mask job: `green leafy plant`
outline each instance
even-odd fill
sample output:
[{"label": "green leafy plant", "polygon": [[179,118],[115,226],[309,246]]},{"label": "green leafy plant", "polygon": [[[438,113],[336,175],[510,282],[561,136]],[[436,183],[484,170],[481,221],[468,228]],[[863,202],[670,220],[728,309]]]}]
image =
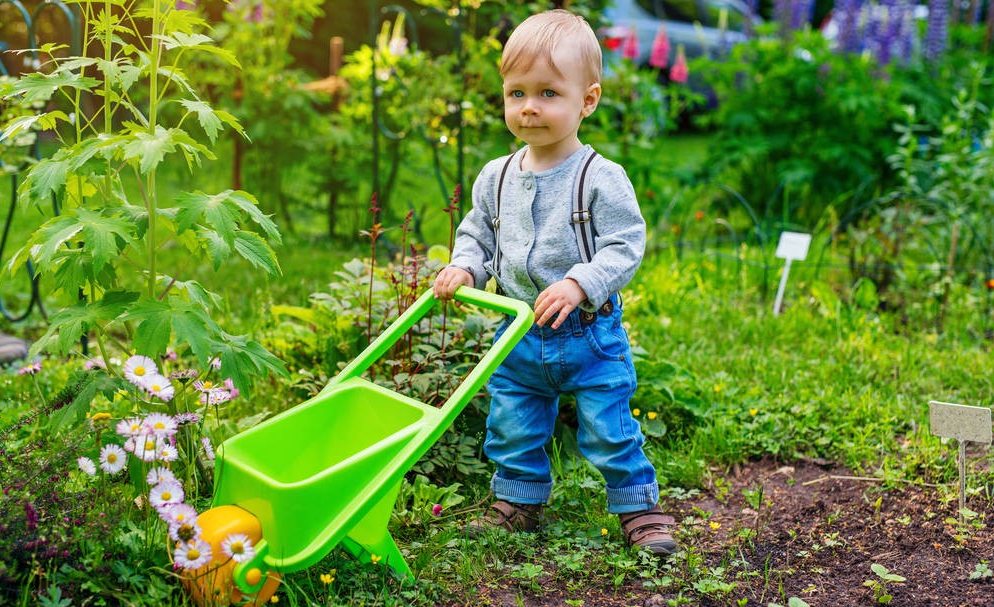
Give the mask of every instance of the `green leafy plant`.
[{"label": "green leafy plant", "polygon": [[892,573],[884,566],[877,563],[871,564],[871,570],[877,577],[864,581],[863,585],[871,589],[873,593],[874,600],[879,604],[888,604],[894,599],[888,590],[888,585],[907,581],[905,577]]},{"label": "green leafy plant", "polygon": [[[51,157],[31,166],[19,190],[24,203],[41,209],[54,196],[61,200],[61,213],[44,222],[5,267],[12,274],[30,260],[62,297],[64,308],[52,315],[49,328],[32,349],[68,353],[85,334],[94,337],[98,355],[107,366],[114,350],[127,354],[138,351],[156,358],[177,343],[204,365],[211,357],[221,357],[224,374],[247,391],[256,377],[269,372],[284,374],[283,364],[248,336],[227,334],[210,316],[220,299],[198,282],[182,277],[195,263],[208,262],[217,270],[238,256],[260,271],[276,276],[281,269],[269,241],[280,242],[278,227],[258,209],[256,199],[246,191],[188,192],[165,196],[156,177],[169,157],[185,162],[191,172],[215,155],[211,148],[224,128],[243,130],[231,113],[213,108],[192,88],[184,70],[190,57],[205,53],[224,61],[234,69],[238,65],[231,53],[215,46],[203,31],[207,24],[192,11],[177,8],[175,0],[129,1],[93,0],[80,3],[87,30],[84,56],[52,60],[46,71],[24,75],[9,88],[7,98],[22,103],[57,101],[69,107],[16,118],[4,126],[0,139],[14,140],[38,125],[57,133],[61,146]],[[170,246],[184,249],[185,260],[164,268],[162,251]],[[83,96],[96,95],[102,103],[93,116],[84,113]],[[50,56],[58,47],[47,44],[42,51]]]}]

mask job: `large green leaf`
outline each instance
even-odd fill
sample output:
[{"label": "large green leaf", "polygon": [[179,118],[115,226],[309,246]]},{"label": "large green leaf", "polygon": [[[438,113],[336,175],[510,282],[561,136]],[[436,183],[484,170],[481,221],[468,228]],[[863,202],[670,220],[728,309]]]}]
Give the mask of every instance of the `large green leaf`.
[{"label": "large green leaf", "polygon": [[95,273],[99,273],[107,262],[119,256],[121,248],[131,242],[131,233],[132,225],[127,219],[117,216],[108,216],[100,211],[95,212],[84,208],[78,208],[75,213],[77,221],[82,227],[82,236],[84,249],[92,260]]},{"label": "large green leaf", "polygon": [[167,50],[174,50],[178,48],[185,49],[194,49],[212,54],[220,58],[229,64],[236,67],[240,67],[235,55],[230,51],[213,45],[213,40],[204,34],[194,33],[173,32],[172,35],[158,35],[152,37],[161,40]]},{"label": "large green leaf", "polygon": [[81,75],[65,69],[58,69],[51,73],[33,72],[22,76],[12,87],[12,95],[20,95],[25,102],[49,101],[54,93],[61,88],[68,88],[83,91],[89,91],[101,83],[98,79]]},{"label": "large green leaf", "polygon": [[274,251],[263,239],[254,232],[238,231],[235,235],[234,247],[237,252],[254,266],[264,270],[271,275],[277,275],[281,273],[280,267]]},{"label": "large green leaf", "polygon": [[174,201],[175,205],[179,210],[176,216],[177,230],[181,232],[189,229],[196,224],[203,224],[206,228],[215,232],[229,245],[233,245],[239,217],[233,205],[226,204],[228,191],[213,195],[209,195],[199,191],[190,193],[182,193],[175,197]]},{"label": "large green leaf", "polygon": [[124,147],[124,160],[138,160],[141,173],[148,174],[162,161],[166,154],[174,152],[175,148],[172,131],[157,124],[154,134],[143,131],[134,132],[130,137],[131,141]]},{"label": "large green leaf", "polygon": [[226,199],[248,214],[250,218],[264,230],[267,235],[278,243],[281,243],[281,237],[278,229],[275,223],[266,215],[259,208],[257,199],[247,192],[239,190],[227,190],[218,195],[224,195]]},{"label": "large green leaf", "polygon": [[121,320],[138,320],[138,325],[133,335],[133,351],[144,353],[149,356],[155,357],[165,352],[169,344],[172,328],[171,309],[169,303],[161,301],[145,299],[130,307],[126,314],[122,316]]},{"label": "large green leaf", "polygon": [[237,336],[222,333],[222,340],[214,343],[214,351],[221,361],[220,373],[222,377],[231,378],[237,388],[247,394],[250,392],[254,377],[270,373],[286,378],[288,374],[284,363],[258,343],[243,335]]},{"label": "large green leaf", "polygon": [[138,293],[127,291],[106,292],[99,302],[81,301],[54,314],[50,320],[50,326],[44,335],[32,345],[31,352],[36,353],[54,347],[56,352],[66,354],[94,324],[116,321],[138,297]]}]

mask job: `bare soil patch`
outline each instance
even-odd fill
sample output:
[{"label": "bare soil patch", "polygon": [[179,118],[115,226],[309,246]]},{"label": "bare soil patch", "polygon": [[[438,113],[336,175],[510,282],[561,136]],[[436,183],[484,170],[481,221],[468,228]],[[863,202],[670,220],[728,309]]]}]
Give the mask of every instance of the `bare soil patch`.
[{"label": "bare soil patch", "polygon": [[[736,583],[731,593],[683,591],[684,604],[704,606],[749,605],[786,604],[788,597],[799,597],[813,607],[877,605],[874,593],[863,582],[878,579],[870,566],[878,563],[907,581],[887,584],[893,607],[994,607],[994,579],[970,580],[970,574],[982,560],[994,564],[994,528],[980,525],[963,528],[947,520],[957,517],[958,501],[943,502],[939,488],[910,484],[883,491],[878,482],[860,479],[840,467],[810,461],[785,465],[767,460],[746,465],[731,474],[721,500],[713,491],[671,505],[675,514],[684,516],[681,541],[703,557],[703,568],[726,567],[725,580]],[[652,592],[635,580],[616,590],[605,580],[603,587],[572,588],[568,593],[551,574],[539,594],[524,588],[479,588],[479,594],[465,604],[477,605],[544,607],[575,605],[586,607],[660,607],[677,597],[677,592]],[[982,495],[970,498],[966,506],[979,513],[978,521],[994,521],[994,508]],[[763,491],[759,509],[747,502],[742,490]]]}]

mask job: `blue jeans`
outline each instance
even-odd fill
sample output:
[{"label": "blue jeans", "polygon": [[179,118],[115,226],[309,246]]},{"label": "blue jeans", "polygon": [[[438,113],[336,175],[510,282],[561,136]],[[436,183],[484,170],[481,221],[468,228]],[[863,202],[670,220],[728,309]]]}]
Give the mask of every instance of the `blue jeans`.
[{"label": "blue jeans", "polygon": [[[552,488],[550,460],[545,449],[554,429],[560,394],[570,393],[575,395],[579,425],[577,435],[580,451],[602,474],[606,482],[609,512],[621,514],[644,510],[658,503],[659,492],[654,469],[643,452],[644,437],[630,410],[629,401],[636,388],[636,377],[627,334],[621,323],[622,312],[613,295],[615,305],[612,315],[598,315],[593,324],[583,325],[576,309],[558,329],[533,325],[488,381],[491,400],[484,451],[498,467],[490,483],[496,497],[513,503],[539,504],[548,502]],[[497,337],[507,328],[505,323],[498,328]]]}]

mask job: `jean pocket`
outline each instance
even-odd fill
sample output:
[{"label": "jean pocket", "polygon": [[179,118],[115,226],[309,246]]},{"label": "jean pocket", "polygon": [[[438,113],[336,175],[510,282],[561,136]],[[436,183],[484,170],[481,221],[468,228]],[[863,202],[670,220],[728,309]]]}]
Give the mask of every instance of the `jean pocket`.
[{"label": "jean pocket", "polygon": [[624,361],[629,348],[627,334],[622,326],[618,323],[605,322],[601,321],[588,326],[584,332],[588,345],[593,353],[600,359],[608,361]]}]

